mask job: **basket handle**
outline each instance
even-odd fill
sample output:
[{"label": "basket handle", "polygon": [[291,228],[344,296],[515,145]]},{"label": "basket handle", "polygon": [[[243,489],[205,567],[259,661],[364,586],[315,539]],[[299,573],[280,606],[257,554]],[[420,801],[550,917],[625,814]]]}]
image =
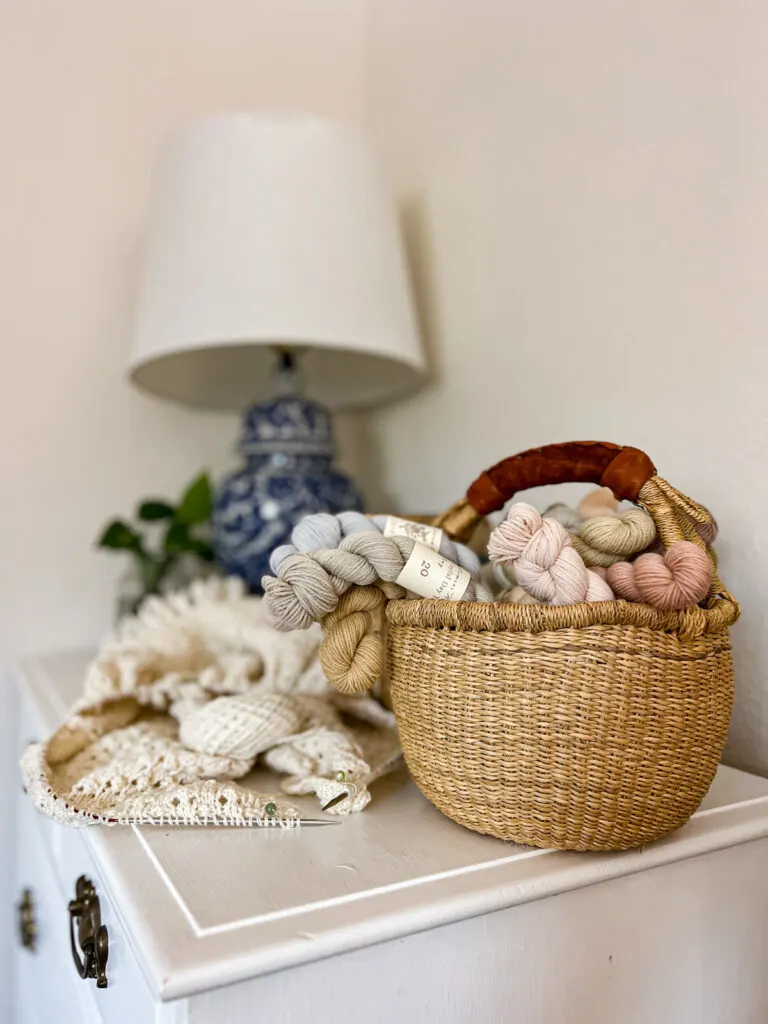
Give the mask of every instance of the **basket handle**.
[{"label": "basket handle", "polygon": [[637,448],[593,441],[579,441],[547,445],[531,449],[503,460],[481,474],[470,486],[464,499],[434,521],[458,541],[470,536],[478,520],[488,514],[500,509],[519,491],[531,488],[568,482],[594,483],[609,487],[619,500],[625,499],[636,503],[641,489],[657,472],[649,457]]},{"label": "basket handle", "polygon": [[610,488],[618,499],[636,502],[641,488],[657,472],[649,457],[639,449],[602,442],[571,442],[535,448],[502,461],[480,475],[467,491],[467,498],[476,510],[483,515],[501,508],[518,491],[541,486],[572,482],[596,483]]}]

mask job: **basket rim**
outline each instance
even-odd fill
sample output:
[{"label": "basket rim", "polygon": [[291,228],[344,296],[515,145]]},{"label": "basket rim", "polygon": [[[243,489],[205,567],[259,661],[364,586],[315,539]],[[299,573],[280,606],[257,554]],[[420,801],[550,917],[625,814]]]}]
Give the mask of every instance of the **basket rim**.
[{"label": "basket rim", "polygon": [[687,638],[726,631],[738,618],[739,607],[726,597],[720,597],[708,609],[698,606],[676,611],[664,611],[648,605],[619,600],[558,606],[505,603],[455,602],[433,599],[388,601],[386,608],[386,617],[389,625],[458,630],[464,632],[521,632],[534,634],[557,630],[601,626],[634,626],[665,634],[675,634]]}]

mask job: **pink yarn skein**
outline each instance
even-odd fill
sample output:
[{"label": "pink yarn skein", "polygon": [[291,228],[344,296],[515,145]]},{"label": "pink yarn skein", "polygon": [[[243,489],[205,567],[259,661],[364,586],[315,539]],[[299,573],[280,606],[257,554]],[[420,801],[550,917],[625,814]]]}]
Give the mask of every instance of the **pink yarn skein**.
[{"label": "pink yarn skein", "polygon": [[540,515],[536,509],[526,503],[517,503],[511,507],[505,520],[492,531],[488,546],[489,557],[494,563],[511,564],[518,583],[531,595],[550,604],[560,605],[613,600],[614,595],[608,584],[596,574],[587,569],[580,556],[572,546],[570,533],[558,522]]},{"label": "pink yarn skein", "polygon": [[694,528],[699,535],[705,542],[708,546],[712,545],[717,537],[718,531],[718,525],[714,518],[710,518],[709,522],[700,523],[693,521]]},{"label": "pink yarn skein", "polygon": [[607,572],[607,579],[617,596],[631,602],[643,602],[663,610],[677,610],[698,604],[708,593],[712,572],[712,564],[706,552],[693,542],[681,540],[673,543],[664,555],[653,553],[646,553],[637,558],[634,563],[620,562],[610,567]]},{"label": "pink yarn skein", "polygon": [[577,507],[578,513],[585,519],[618,514],[619,504],[609,487],[599,487],[582,498]]}]

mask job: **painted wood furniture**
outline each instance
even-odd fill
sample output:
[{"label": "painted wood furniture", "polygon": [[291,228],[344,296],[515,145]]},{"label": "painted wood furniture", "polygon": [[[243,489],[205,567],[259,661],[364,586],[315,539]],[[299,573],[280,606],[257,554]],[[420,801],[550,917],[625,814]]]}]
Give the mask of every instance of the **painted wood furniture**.
[{"label": "painted wood furniture", "polygon": [[[335,826],[291,831],[142,828],[63,829],[37,813],[18,790],[16,890],[28,890],[36,931],[33,950],[16,943],[14,1008],[6,995],[0,1020],[23,1024],[239,1024],[247,1021],[376,1024],[395,1021],[470,1024],[517,1021],[526,1024],[764,1024],[768,1017],[768,781],[722,767],[704,804],[686,828],[646,848],[622,854],[582,855],[520,848],[467,831],[432,809],[403,771],[375,784],[371,808]],[[30,659],[17,673],[20,698],[18,744],[51,732],[78,693],[89,651]],[[77,975],[70,946],[68,905],[81,875],[92,881],[108,935],[107,988]]]}]

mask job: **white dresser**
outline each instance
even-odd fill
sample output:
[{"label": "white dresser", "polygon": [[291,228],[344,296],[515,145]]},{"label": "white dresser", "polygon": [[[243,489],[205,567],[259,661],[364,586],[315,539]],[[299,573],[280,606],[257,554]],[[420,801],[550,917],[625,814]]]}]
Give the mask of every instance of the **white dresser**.
[{"label": "white dresser", "polygon": [[[16,945],[16,1005],[5,996],[2,1024],[239,1024],[243,1022],[334,1024],[435,1022],[457,1024],[766,1024],[768,1007],[768,781],[722,767],[702,810],[680,832],[647,848],[623,854],[579,855],[520,848],[468,832],[431,808],[403,771],[375,784],[370,809],[334,826],[285,831],[146,828],[69,830],[53,824],[35,811],[18,788],[17,890],[29,889],[36,927],[35,951]],[[18,744],[50,732],[79,692],[87,651],[29,661],[18,674],[22,702]],[[107,988],[77,976],[70,948],[68,903],[82,874],[92,881],[108,936]]]}]

